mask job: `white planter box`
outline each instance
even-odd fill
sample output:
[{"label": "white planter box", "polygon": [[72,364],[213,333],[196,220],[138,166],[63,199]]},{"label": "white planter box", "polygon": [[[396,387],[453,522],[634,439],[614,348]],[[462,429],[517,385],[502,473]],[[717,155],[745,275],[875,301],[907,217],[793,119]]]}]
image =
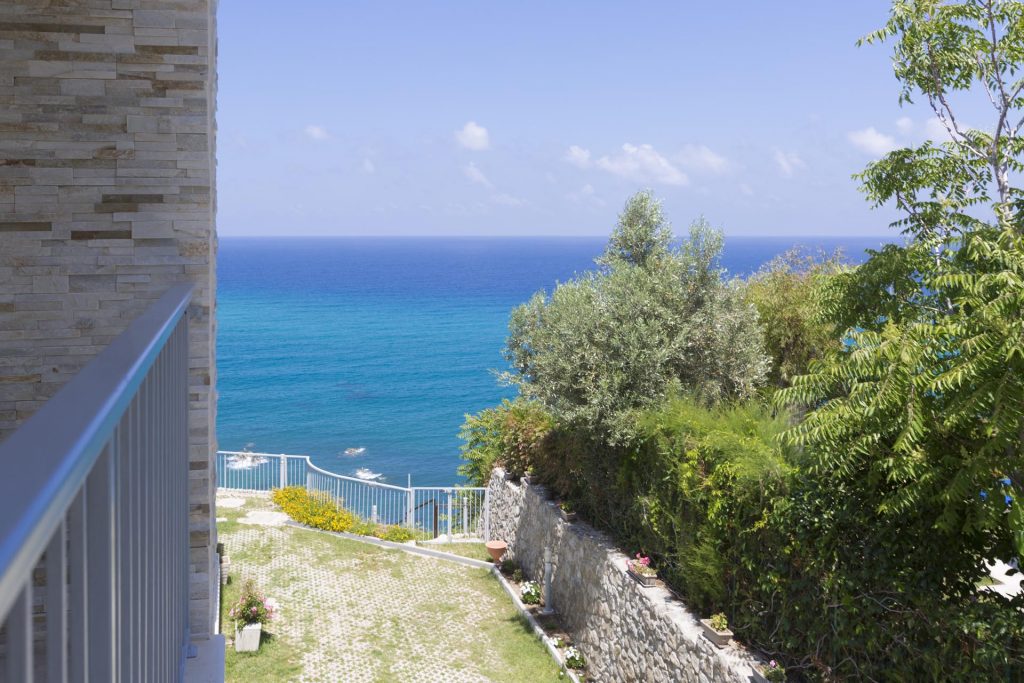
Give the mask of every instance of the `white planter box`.
[{"label": "white planter box", "polygon": [[240,630],[236,625],[235,638],[235,646],[236,652],[253,652],[258,651],[260,644],[262,625],[258,623],[244,626]]},{"label": "white planter box", "polygon": [[728,645],[734,634],[728,629],[722,631],[718,631],[711,626],[708,619],[701,619],[700,623],[703,629],[704,636],[718,648],[723,648]]}]

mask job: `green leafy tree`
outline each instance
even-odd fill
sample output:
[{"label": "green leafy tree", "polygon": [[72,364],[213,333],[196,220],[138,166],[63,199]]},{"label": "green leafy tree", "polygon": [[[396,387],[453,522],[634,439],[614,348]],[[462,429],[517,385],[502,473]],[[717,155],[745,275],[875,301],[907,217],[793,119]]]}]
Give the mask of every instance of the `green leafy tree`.
[{"label": "green leafy tree", "polygon": [[[942,504],[934,522],[944,532],[960,530],[962,542],[1004,543],[991,551],[1007,556],[1015,539],[1017,553],[1024,553],[1024,520],[1018,500],[1022,487],[1021,449],[1024,438],[1024,261],[1020,189],[1012,184],[1021,169],[1024,79],[1020,74],[1024,53],[1024,6],[1021,2],[908,0],[894,3],[889,23],[866,41],[894,40],[894,71],[902,84],[901,101],[923,96],[945,127],[949,140],[891,152],[861,173],[864,191],[875,204],[894,204],[903,216],[897,223],[907,237],[906,245],[878,251],[862,268],[836,281],[826,308],[850,328],[847,347],[828,356],[778,395],[781,401],[820,406],[790,432],[790,440],[814,452],[820,471],[844,481],[861,480],[873,489],[875,510],[887,515],[912,515],[936,502]],[[981,93],[992,104],[994,124],[986,130],[965,127],[956,113],[957,99]],[[934,552],[974,552],[951,544]],[[980,561],[969,570],[981,574]]]},{"label": "green leafy tree", "polygon": [[674,393],[691,393],[710,403],[724,399],[751,396],[762,382],[768,366],[755,309],[743,300],[740,288],[723,280],[719,262],[723,236],[701,219],[691,227],[689,237],[679,248],[672,248],[672,232],[651,192],[640,192],[628,201],[603,255],[598,259],[599,269],[557,286],[550,295],[540,291],[512,313],[505,355],[514,371],[505,377],[519,386],[522,395],[540,400],[560,420],[572,426],[587,426],[612,442],[621,442],[631,433],[629,411],[654,404]]},{"label": "green leafy tree", "polygon": [[793,377],[807,372],[811,360],[821,358],[830,350],[838,350],[841,342],[835,325],[825,314],[825,291],[832,278],[849,270],[843,266],[842,255],[837,253],[817,258],[796,247],[775,258],[748,279],[743,289],[746,300],[755,306],[763,329],[766,349],[772,360],[767,383],[773,388],[788,386]]}]

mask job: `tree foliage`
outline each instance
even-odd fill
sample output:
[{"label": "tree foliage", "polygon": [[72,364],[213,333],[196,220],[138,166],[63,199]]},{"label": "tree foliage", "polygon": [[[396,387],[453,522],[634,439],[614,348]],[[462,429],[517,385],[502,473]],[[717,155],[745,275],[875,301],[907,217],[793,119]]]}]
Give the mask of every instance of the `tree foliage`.
[{"label": "tree foliage", "polygon": [[[789,436],[791,441],[817,453],[819,470],[843,478],[867,474],[869,484],[889,491],[877,504],[882,514],[910,514],[926,501],[942,501],[942,512],[934,522],[943,529],[985,529],[1000,539],[1022,534],[1020,507],[1010,504],[1022,484],[1021,452],[1024,427],[1024,254],[1018,200],[1021,191],[1009,184],[1011,171],[1020,170],[1020,123],[1009,123],[1021,114],[1024,80],[1016,77],[1024,51],[1024,4],[984,0],[956,3],[917,0],[895,2],[889,23],[868,40],[895,39],[895,74],[903,82],[902,100],[922,93],[950,132],[949,142],[893,151],[861,174],[865,193],[877,204],[893,202],[904,215],[897,223],[908,237],[907,245],[877,252],[863,267],[836,282],[828,307],[833,317],[849,326],[849,346],[830,354],[778,396],[784,402],[819,405]],[[980,87],[988,94],[997,119],[990,133],[961,127],[951,102],[952,94]]]},{"label": "tree foliage", "polygon": [[514,477],[520,477],[530,472],[534,464],[540,460],[539,451],[553,426],[553,419],[537,402],[519,399],[515,401],[504,400],[500,406],[486,409],[475,415],[466,415],[459,436],[463,441],[461,448],[464,463],[458,467],[458,473],[468,478],[471,485],[486,486],[495,467],[502,467]]},{"label": "tree foliage", "polygon": [[562,421],[595,429],[614,442],[629,436],[628,411],[653,404],[673,393],[690,392],[709,402],[753,395],[768,368],[755,309],[744,301],[738,287],[724,281],[719,263],[723,236],[702,220],[692,225],[687,241],[673,249],[671,231],[659,204],[649,192],[641,192],[628,200],[597,269],[557,286],[550,295],[540,291],[512,313],[505,355],[514,371],[506,377],[519,386],[522,395],[540,400]]},{"label": "tree foliage", "polygon": [[763,332],[766,350],[772,360],[767,382],[772,388],[788,386],[793,376],[806,373],[811,360],[823,357],[827,351],[838,349],[840,343],[835,324],[825,315],[826,291],[835,277],[848,271],[843,265],[842,255],[837,253],[817,258],[798,248],[793,248],[775,258],[750,277],[743,288],[745,299],[756,307]]}]

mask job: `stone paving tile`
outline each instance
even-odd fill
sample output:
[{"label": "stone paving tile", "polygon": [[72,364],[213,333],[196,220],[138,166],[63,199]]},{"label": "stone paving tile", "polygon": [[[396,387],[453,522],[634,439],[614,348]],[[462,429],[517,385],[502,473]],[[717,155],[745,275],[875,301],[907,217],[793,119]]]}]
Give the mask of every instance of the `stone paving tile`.
[{"label": "stone paving tile", "polygon": [[311,530],[258,524],[267,514],[252,514],[274,508],[268,499],[249,498],[242,511],[248,514],[234,530],[219,535],[232,561],[232,574],[235,581],[251,578],[282,606],[269,631],[301,651],[304,674],[300,681],[334,683],[341,681],[477,682],[490,680],[472,659],[471,648],[481,646],[480,625],[492,616],[501,597],[481,591],[470,578],[486,571],[439,560],[347,542],[351,552],[338,552],[332,538]]}]

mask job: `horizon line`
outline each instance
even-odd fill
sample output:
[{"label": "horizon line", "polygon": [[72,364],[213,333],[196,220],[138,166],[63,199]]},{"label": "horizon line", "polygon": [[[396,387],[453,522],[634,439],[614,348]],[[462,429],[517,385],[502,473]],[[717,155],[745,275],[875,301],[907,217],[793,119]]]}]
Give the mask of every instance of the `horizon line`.
[{"label": "horizon line", "polygon": [[[450,238],[497,239],[535,239],[539,238],[580,239],[609,238],[609,233],[591,234],[528,234],[524,235],[510,234],[397,234],[239,234],[217,234],[218,238],[270,239],[277,238],[320,239],[344,239],[348,238],[371,239]],[[724,237],[818,239],[853,238],[898,238],[902,234],[857,234],[853,233],[824,235],[783,233],[760,234],[734,233],[724,232]]]}]

